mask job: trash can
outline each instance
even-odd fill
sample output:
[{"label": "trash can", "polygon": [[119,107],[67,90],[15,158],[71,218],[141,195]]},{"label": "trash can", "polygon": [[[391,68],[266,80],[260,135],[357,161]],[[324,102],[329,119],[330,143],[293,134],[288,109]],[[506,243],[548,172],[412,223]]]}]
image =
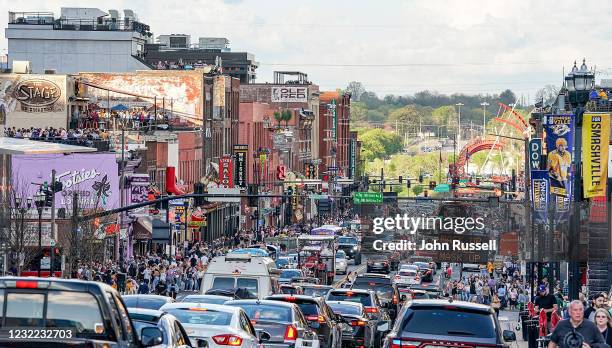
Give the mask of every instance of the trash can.
[{"label": "trash can", "polygon": [[528,348],[538,348],[537,345],[537,341],[539,333],[539,320],[535,319],[529,319],[526,321],[528,336]]},{"label": "trash can", "polygon": [[521,311],[519,314],[520,322],[521,320],[521,325],[522,335],[523,341],[527,342],[528,341],[528,337],[526,321],[529,320],[529,312],[527,311]]}]

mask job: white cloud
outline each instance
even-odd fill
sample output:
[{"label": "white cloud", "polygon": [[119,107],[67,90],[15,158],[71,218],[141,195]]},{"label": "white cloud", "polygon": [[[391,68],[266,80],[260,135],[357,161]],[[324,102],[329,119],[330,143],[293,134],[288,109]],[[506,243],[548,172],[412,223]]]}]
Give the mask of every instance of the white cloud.
[{"label": "white cloud", "polygon": [[[611,67],[612,52],[608,46],[610,31],[598,24],[610,22],[612,10],[595,1],[543,0],[539,1],[519,0],[508,2],[476,0],[401,1],[397,0],[373,1],[331,1],[315,0],[307,2],[250,0],[185,0],[145,1],[96,0],[87,2],[87,7],[134,9],[156,34],[169,33],[191,34],[194,40],[200,36],[220,36],[229,38],[233,51],[250,51],[262,64],[258,72],[259,81],[271,81],[273,70],[300,70],[306,72],[312,80],[327,89],[342,88],[351,80],[361,80],[366,87],[380,94],[392,93],[405,94],[424,89],[435,89],[442,92],[495,93],[507,87],[521,93],[533,95],[540,86],[560,83],[563,66],[568,70],[573,60],[587,57],[589,63],[603,69]],[[57,0],[21,2],[0,0],[0,8],[16,11],[52,11],[59,15],[60,6],[76,6],[72,3]],[[411,64],[407,66],[324,66],[328,64],[366,65]],[[7,23],[7,12],[0,14],[0,22]],[[0,40],[0,50],[6,47],[6,40]],[[288,66],[272,66],[271,63],[284,63]]]}]

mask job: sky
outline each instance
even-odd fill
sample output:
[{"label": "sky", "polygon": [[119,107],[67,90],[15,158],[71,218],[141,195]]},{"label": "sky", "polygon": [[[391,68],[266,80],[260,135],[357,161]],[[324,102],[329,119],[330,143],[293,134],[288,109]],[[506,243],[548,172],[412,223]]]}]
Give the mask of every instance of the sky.
[{"label": "sky", "polygon": [[[199,37],[225,37],[229,39],[232,51],[253,53],[260,64],[257,74],[258,82],[271,81],[275,70],[295,70],[307,73],[310,80],[325,90],[345,88],[350,81],[361,81],[365,88],[381,96],[389,94],[404,95],[427,89],[445,93],[485,94],[499,93],[507,88],[533,101],[536,91],[548,84],[560,86],[564,69],[568,71],[576,60],[587,59],[587,65],[595,67],[599,78],[612,78],[612,47],[609,43],[612,31],[606,24],[612,20],[612,7],[600,1],[532,0],[495,1],[467,0],[383,0],[309,0],[305,1],[255,0],[129,0],[81,0],[34,0],[26,1],[0,0],[0,22],[8,23],[8,11],[50,11],[59,16],[61,7],[94,7],[102,9],[133,9],[141,21],[150,25],[154,35],[177,33],[190,34],[193,42]],[[0,53],[6,53],[7,42],[3,35],[0,39]]]}]

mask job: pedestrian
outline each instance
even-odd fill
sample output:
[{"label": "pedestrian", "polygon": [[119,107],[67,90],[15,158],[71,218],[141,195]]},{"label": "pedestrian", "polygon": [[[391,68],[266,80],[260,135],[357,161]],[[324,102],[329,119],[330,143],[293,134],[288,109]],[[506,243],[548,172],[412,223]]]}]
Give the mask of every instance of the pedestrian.
[{"label": "pedestrian", "polygon": [[595,323],[597,327],[603,336],[606,343],[612,348],[612,317],[608,311],[603,308],[598,308],[595,313]]},{"label": "pedestrian", "polygon": [[502,305],[501,301],[497,294],[493,294],[491,305],[491,306],[494,310],[497,316],[499,317],[499,313]]},{"label": "pedestrian", "polygon": [[594,323],[589,320],[584,320],[584,307],[582,302],[578,300],[574,300],[569,305],[569,312],[570,318],[562,320],[557,324],[550,337],[550,342],[547,348],[576,348],[576,346],[584,348],[609,348],[604,339],[603,335]]}]

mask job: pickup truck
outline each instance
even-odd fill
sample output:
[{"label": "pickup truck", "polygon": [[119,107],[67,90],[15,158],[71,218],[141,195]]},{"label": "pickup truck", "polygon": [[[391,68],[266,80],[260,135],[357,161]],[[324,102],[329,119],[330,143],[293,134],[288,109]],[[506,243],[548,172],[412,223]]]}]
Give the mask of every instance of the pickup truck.
[{"label": "pickup truck", "polygon": [[[1,277],[0,282],[0,310],[5,313],[0,334],[0,346],[23,347],[30,346],[111,347],[149,347],[163,343],[162,331],[156,327],[143,327],[139,337],[118,292],[108,285],[100,282],[52,278],[20,277]],[[19,332],[28,332],[27,338],[15,339]]]}]

